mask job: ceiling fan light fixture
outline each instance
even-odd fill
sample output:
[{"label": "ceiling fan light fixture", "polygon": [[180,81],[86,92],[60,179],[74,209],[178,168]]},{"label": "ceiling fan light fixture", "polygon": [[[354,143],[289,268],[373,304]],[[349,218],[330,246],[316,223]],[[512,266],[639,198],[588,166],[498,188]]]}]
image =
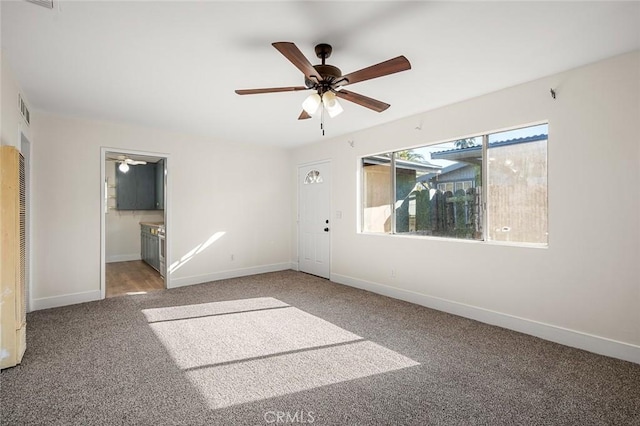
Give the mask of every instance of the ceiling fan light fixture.
[{"label": "ceiling fan light fixture", "polygon": [[318,110],[322,102],[321,96],[317,93],[312,93],[314,94],[309,95],[302,104],[303,109],[310,115],[314,115]]},{"label": "ceiling fan light fixture", "polygon": [[328,91],[323,94],[322,98],[322,102],[328,113],[331,118],[333,118],[343,112],[343,108],[338,101],[336,95],[332,91]]},{"label": "ceiling fan light fixture", "polygon": [[119,170],[123,173],[127,173],[129,170],[129,166],[126,162],[122,161],[119,166]]}]

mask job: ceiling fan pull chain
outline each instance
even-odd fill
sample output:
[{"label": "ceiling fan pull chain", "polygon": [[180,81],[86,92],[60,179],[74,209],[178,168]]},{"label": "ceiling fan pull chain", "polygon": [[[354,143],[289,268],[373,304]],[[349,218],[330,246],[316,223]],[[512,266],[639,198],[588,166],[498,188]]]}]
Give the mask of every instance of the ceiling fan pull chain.
[{"label": "ceiling fan pull chain", "polygon": [[321,120],[320,127],[322,132],[322,136],[326,135],[325,134],[324,125],[324,110],[325,110],[323,101],[321,101],[321,106],[320,104],[321,112]]}]

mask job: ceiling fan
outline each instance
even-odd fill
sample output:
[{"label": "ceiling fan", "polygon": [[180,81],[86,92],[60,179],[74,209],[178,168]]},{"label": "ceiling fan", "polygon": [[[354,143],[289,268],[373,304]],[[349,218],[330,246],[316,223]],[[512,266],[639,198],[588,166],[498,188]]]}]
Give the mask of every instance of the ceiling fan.
[{"label": "ceiling fan", "polygon": [[119,155],[115,158],[111,157],[108,157],[107,160],[108,161],[120,162],[119,169],[121,172],[125,173],[129,170],[129,166],[138,165],[144,165],[148,162],[141,160],[134,160],[124,155]]},{"label": "ceiling fan", "polygon": [[273,46],[304,74],[304,86],[295,86],[271,88],[234,90],[237,94],[241,95],[310,90],[316,91],[303,101],[303,110],[298,118],[300,120],[311,118],[319,109],[322,114],[326,108],[330,118],[342,113],[342,108],[336,98],[343,99],[373,110],[379,112],[386,110],[390,105],[375,99],[343,89],[344,86],[410,69],[411,65],[405,56],[401,56],[343,75],[340,69],[325,62],[332,52],[332,46],[322,43],[315,46],[316,56],[321,59],[321,64],[312,65],[293,42],[274,42]]}]

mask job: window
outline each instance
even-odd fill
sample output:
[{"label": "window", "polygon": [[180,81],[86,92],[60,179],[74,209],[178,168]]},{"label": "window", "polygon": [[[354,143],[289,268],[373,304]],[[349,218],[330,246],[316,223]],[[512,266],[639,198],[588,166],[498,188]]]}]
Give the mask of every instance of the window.
[{"label": "window", "polygon": [[487,239],[497,241],[527,242],[534,243],[548,243],[547,228],[547,126],[545,125],[542,133],[534,130],[526,134],[519,130],[488,135],[487,202]]},{"label": "window", "polygon": [[548,124],[535,126],[365,157],[362,160],[362,232],[433,236],[477,240],[505,241],[523,243],[547,244],[547,142]]},{"label": "window", "polygon": [[362,162],[364,190],[362,194],[363,211],[362,222],[362,232],[387,233],[391,232],[391,223],[390,219],[391,213],[391,159],[389,155],[382,155],[364,158]]},{"label": "window", "polygon": [[323,183],[323,179],[319,171],[315,170],[310,170],[312,171],[309,171],[304,180],[304,184],[307,185],[305,184]]}]

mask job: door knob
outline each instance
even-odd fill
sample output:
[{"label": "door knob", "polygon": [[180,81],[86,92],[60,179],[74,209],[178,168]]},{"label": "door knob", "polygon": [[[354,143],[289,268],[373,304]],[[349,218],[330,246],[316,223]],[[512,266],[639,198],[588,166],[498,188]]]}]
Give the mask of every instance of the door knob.
[{"label": "door knob", "polygon": [[325,232],[329,232],[329,228],[327,227],[325,227],[324,230]]}]

